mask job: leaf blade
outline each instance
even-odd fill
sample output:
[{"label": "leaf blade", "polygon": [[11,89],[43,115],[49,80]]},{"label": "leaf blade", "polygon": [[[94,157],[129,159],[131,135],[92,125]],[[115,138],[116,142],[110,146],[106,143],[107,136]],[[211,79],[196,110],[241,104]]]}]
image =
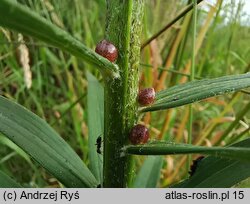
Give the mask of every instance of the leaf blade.
[{"label": "leaf blade", "polygon": [[192,103],[208,98],[215,96],[237,91],[250,86],[250,73],[245,73],[247,74],[235,75],[225,76],[213,79],[207,79],[194,81],[172,87],[166,90],[156,93],[156,99],[155,103],[150,106],[146,107],[140,109],[141,112],[155,111],[177,107],[188,104]]},{"label": "leaf blade", "polygon": [[[172,186],[174,188],[205,188],[209,187],[218,188],[227,188],[232,186],[249,177],[250,177],[250,163],[248,162],[236,161],[228,159],[220,158],[216,158],[212,156],[207,157],[201,160],[193,176],[179,183]],[[250,139],[248,139],[232,145],[238,147],[250,148]]]},{"label": "leaf blade", "polygon": [[189,144],[179,144],[171,143],[164,141],[156,141],[141,145],[131,145],[125,146],[122,150],[122,154],[126,154],[147,155],[165,155],[186,154],[199,154],[212,155],[214,156],[227,158],[239,160],[246,161],[250,162],[250,148],[236,147],[213,147],[197,146]]},{"label": "leaf blade", "polygon": [[134,188],[153,188],[157,187],[157,182],[158,182],[160,177],[160,173],[163,163],[163,157],[151,156],[149,156],[144,162],[134,182],[133,187]]},{"label": "leaf blade", "polygon": [[67,187],[94,187],[98,184],[94,177],[85,165],[72,149],[50,126],[43,120],[23,107],[0,96],[0,132],[20,147],[53,175]]},{"label": "leaf blade", "polygon": [[88,120],[89,134],[88,141],[89,151],[90,169],[93,173],[99,183],[101,183],[102,179],[103,159],[103,155],[98,154],[97,151],[96,141],[98,137],[98,136],[103,135],[104,127],[104,90],[100,83],[98,81],[91,73],[87,72],[88,88],[87,102],[88,104]]}]

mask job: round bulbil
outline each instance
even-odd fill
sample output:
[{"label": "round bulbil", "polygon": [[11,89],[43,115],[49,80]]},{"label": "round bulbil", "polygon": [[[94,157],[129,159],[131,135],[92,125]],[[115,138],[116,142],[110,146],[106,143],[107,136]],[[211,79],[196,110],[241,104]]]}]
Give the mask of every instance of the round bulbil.
[{"label": "round bulbil", "polygon": [[131,129],[129,137],[130,142],[135,145],[138,144],[142,144],[147,143],[147,142],[149,138],[149,131],[144,125],[138,124],[136,125]]},{"label": "round bulbil", "polygon": [[115,62],[118,56],[118,51],[116,47],[110,42],[104,39],[105,40],[100,41],[97,45],[95,51],[97,53],[102,56],[106,58],[111,62]]},{"label": "round bulbil", "polygon": [[141,90],[140,89],[138,96],[138,101],[140,105],[145,106],[149,105],[153,103],[155,99],[155,92],[154,88],[146,88]]}]

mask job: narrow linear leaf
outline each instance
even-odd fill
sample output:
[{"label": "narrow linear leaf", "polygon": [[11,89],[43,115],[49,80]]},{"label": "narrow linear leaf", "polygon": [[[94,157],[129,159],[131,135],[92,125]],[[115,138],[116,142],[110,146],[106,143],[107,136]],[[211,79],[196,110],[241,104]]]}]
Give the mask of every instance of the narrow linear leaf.
[{"label": "narrow linear leaf", "polygon": [[0,132],[16,144],[32,157],[67,187],[93,187],[97,186],[97,182],[93,175],[73,150],[51,127],[43,120],[23,107],[1,96],[0,97]]},{"label": "narrow linear leaf", "polygon": [[104,90],[102,86],[98,81],[91,73],[87,72],[88,88],[87,102],[88,104],[88,121],[89,135],[88,139],[89,155],[90,164],[89,166],[91,171],[97,179],[98,183],[102,183],[103,156],[103,155],[97,153],[97,149],[96,140],[100,135],[103,139],[104,123]]},{"label": "narrow linear leaf", "polygon": [[212,79],[199,80],[190,82],[172,87],[168,89],[161,91],[156,94],[156,100],[154,104],[150,106],[140,109],[141,112],[155,111],[159,110],[168,109],[188,104],[196,102],[201,100],[219,95],[222,95],[231,92],[235,92],[250,86],[250,73],[246,73],[246,74],[226,76],[218,78]]},{"label": "narrow linear leaf", "polygon": [[124,147],[122,151],[123,151],[122,154],[126,154],[145,155],[165,155],[186,154],[199,154],[212,155],[217,157],[221,157],[233,159],[246,161],[250,162],[250,148],[234,147],[213,147],[197,146],[189,144],[179,144],[171,143],[164,141],[157,141],[142,145],[129,145]]},{"label": "narrow linear leaf", "polygon": [[105,58],[97,54],[92,50],[88,48],[84,45],[78,40],[73,37],[65,31],[45,19],[46,18],[41,17],[30,9],[12,0],[1,0],[0,7],[0,26],[6,27],[41,40],[51,45],[59,48],[71,54],[83,59],[88,62],[94,65],[105,75],[113,76],[114,77],[118,77],[118,71],[116,65],[112,63]]},{"label": "narrow linear leaf", "polygon": [[136,188],[153,188],[157,187],[157,184],[159,180],[160,176],[161,169],[163,164],[163,157],[153,156],[149,156],[144,162],[139,172],[136,177],[133,187]]},{"label": "narrow linear leaf", "polygon": [[[208,156],[210,157],[205,158],[199,162],[193,176],[171,187],[178,188],[226,188],[231,187],[240,182],[250,177],[250,163],[248,162],[237,161],[223,158],[217,158],[212,156]],[[235,147],[250,148],[250,138],[240,142],[233,145]]]},{"label": "narrow linear leaf", "polygon": [[19,188],[23,187],[21,185],[17,183],[12,179],[4,173],[1,171],[0,172],[0,188]]}]

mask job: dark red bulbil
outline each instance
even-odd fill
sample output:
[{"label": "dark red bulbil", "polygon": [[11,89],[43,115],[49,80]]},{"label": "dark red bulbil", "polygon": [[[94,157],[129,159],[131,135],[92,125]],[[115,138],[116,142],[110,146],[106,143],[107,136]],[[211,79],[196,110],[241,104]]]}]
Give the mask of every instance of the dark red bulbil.
[{"label": "dark red bulbil", "polygon": [[138,124],[136,125],[131,129],[129,137],[130,142],[135,145],[138,144],[144,143],[143,144],[147,142],[149,138],[149,131],[144,125]]},{"label": "dark red bulbil", "polygon": [[146,88],[141,90],[140,89],[138,96],[138,100],[139,104],[145,106],[149,105],[153,103],[155,99],[155,92],[154,88]]},{"label": "dark red bulbil", "polygon": [[117,61],[116,60],[118,56],[118,51],[116,47],[110,42],[104,39],[105,40],[100,41],[97,45],[95,51],[97,53],[102,56],[106,58],[111,62]]}]

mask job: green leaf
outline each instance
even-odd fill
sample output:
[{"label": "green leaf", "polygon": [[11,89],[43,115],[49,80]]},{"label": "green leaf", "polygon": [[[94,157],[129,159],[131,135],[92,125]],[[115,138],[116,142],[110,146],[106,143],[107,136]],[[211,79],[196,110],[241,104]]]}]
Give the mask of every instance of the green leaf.
[{"label": "green leaf", "polygon": [[163,163],[163,157],[153,156],[149,156],[145,161],[136,177],[133,187],[136,188],[153,188],[157,187],[157,182],[158,182],[160,177],[160,173]]},{"label": "green leaf", "polygon": [[102,86],[98,81],[91,73],[87,72],[88,88],[87,103],[88,101],[88,121],[89,135],[88,140],[89,154],[90,166],[89,164],[90,169],[96,178],[99,184],[102,182],[103,158],[103,154],[98,154],[97,151],[96,140],[100,135],[103,139],[104,123],[104,90]]},{"label": "green leaf", "polygon": [[118,71],[117,66],[105,58],[97,54],[92,50],[83,45],[80,41],[73,37],[65,31],[45,19],[34,12],[30,9],[12,0],[1,0],[0,9],[0,26],[6,27],[41,40],[51,45],[59,48],[71,54],[83,59],[88,62],[94,65],[105,75],[113,76],[114,77],[118,77]]},{"label": "green leaf", "polygon": [[218,78],[212,79],[207,79],[194,81],[172,87],[168,89],[161,91],[156,94],[156,99],[155,103],[150,106],[141,108],[140,111],[143,112],[154,111],[173,108],[176,107],[188,104],[218,95],[227,94],[225,93],[234,92],[250,86],[250,73],[246,73],[246,74],[226,76]]},{"label": "green leaf", "polygon": [[122,150],[122,155],[126,154],[145,155],[165,155],[186,154],[199,154],[212,155],[217,157],[221,157],[239,160],[246,161],[250,162],[250,148],[236,147],[213,147],[197,146],[189,144],[177,144],[164,141],[155,141],[142,145],[131,145],[125,146]]},{"label": "green leaf", "polygon": [[93,175],[73,150],[51,127],[43,120],[23,107],[0,96],[0,132],[6,136],[32,157],[67,187],[93,187],[97,186],[97,182]]},{"label": "green leaf", "polygon": [[[248,162],[237,161],[228,159],[217,158],[210,156],[200,161],[194,174],[194,175],[180,183],[171,187],[184,188],[206,188],[210,187],[215,188],[226,188],[231,187],[236,184],[243,180],[250,177],[250,163]],[[246,148],[246,147],[250,148],[250,138],[240,142],[234,145],[239,147]]]},{"label": "green leaf", "polygon": [[21,188],[21,186],[17,183],[4,173],[1,171],[0,172],[0,188]]}]

